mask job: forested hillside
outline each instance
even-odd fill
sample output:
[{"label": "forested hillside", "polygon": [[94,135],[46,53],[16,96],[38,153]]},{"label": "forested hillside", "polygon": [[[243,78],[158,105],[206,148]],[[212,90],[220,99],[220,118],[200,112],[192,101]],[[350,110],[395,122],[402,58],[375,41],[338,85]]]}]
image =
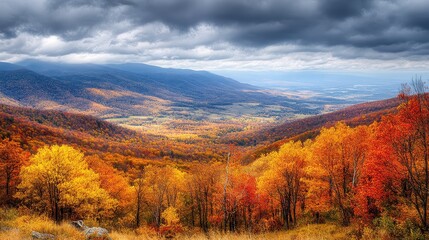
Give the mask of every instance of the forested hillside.
[{"label": "forested hillside", "polygon": [[60,144],[66,144],[71,145],[87,153],[95,153],[105,155],[120,154],[116,156],[118,164],[130,157],[135,157],[154,160],[169,159],[173,159],[187,161],[206,161],[218,159],[222,157],[217,153],[205,150],[208,143],[202,142],[198,145],[192,145],[193,142],[175,141],[161,137],[133,131],[96,118],[91,116],[54,111],[38,110],[27,108],[15,107],[4,105],[0,105],[0,135],[2,138],[15,140],[25,149],[33,153],[40,147],[45,145]]},{"label": "forested hillside", "polygon": [[266,143],[270,143],[287,138],[293,137],[307,132],[319,129],[324,126],[328,125],[332,125],[339,121],[345,121],[354,126],[371,123],[371,122],[380,120],[381,116],[395,111],[400,102],[398,98],[376,101],[353,105],[334,112],[307,117],[299,120],[289,120],[286,122],[273,127],[274,126],[269,126],[263,129],[234,138],[242,139],[240,143],[246,145],[254,143],[251,142]]},{"label": "forested hillside", "polygon": [[383,100],[354,105],[341,110],[330,113],[304,118],[299,120],[291,121],[272,127],[266,127],[260,130],[229,135],[226,141],[245,146],[254,145],[258,148],[251,151],[242,160],[248,163],[253,161],[263,154],[278,150],[284,144],[292,140],[295,141],[299,140],[304,141],[308,139],[314,139],[320,132],[323,127],[330,127],[341,121],[352,127],[363,125],[369,125],[375,121],[380,121],[383,116],[396,112],[397,108],[401,101],[398,98]]},{"label": "forested hillside", "polygon": [[[136,229],[137,233],[154,233],[164,236],[187,233],[196,229],[207,233],[213,231],[265,233],[271,231],[295,229],[305,224],[335,223],[354,230],[347,232],[349,237],[362,238],[402,238],[423,239],[427,236],[429,225],[427,180],[429,176],[428,170],[429,95],[425,93],[423,82],[415,81],[413,92],[409,89],[400,95],[398,99],[354,107],[367,113],[369,108],[375,110],[376,117],[372,123],[355,121],[350,124],[346,121],[334,122],[330,121],[310,138],[304,141],[292,140],[285,142],[276,150],[261,156],[249,164],[242,164],[243,149],[235,145],[224,146],[224,153],[219,153],[219,158],[208,161],[178,161],[173,154],[167,158],[149,161],[141,158],[140,145],[145,146],[147,137],[93,118],[79,115],[2,106],[2,140],[0,144],[2,179],[2,206],[17,207],[26,213],[43,214],[57,223],[78,219],[94,220],[99,225],[122,232],[126,229]],[[0,223],[10,225],[19,220],[9,220]],[[101,138],[106,147],[96,145]],[[125,151],[115,151],[115,146]],[[193,149],[193,154],[197,155],[198,149]],[[49,193],[55,188],[55,196]],[[163,151],[159,146],[152,149]],[[395,111],[390,109],[398,104]]]}]

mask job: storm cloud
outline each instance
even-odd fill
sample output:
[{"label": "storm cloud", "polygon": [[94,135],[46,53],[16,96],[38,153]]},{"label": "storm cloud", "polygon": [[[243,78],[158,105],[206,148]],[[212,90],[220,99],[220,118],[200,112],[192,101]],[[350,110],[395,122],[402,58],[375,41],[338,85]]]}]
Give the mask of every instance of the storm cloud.
[{"label": "storm cloud", "polygon": [[[82,61],[140,61],[172,65],[181,65],[192,66],[192,62],[213,62],[218,67],[234,68],[237,64],[252,66],[262,62],[288,66],[295,64],[285,61],[295,61],[299,62],[303,59],[312,59],[313,64],[309,67],[330,67],[323,62],[330,62],[333,68],[352,62],[369,60],[384,65],[383,61],[397,62],[400,66],[404,62],[426,67],[429,54],[429,0],[357,0],[353,1],[335,0],[262,0],[258,1],[240,0],[122,0],[115,1],[89,0],[62,1],[58,0],[3,0],[0,10],[0,59],[13,61],[28,57],[37,58],[59,58],[66,61],[74,61],[78,58]],[[324,59],[313,59],[323,55]]]}]

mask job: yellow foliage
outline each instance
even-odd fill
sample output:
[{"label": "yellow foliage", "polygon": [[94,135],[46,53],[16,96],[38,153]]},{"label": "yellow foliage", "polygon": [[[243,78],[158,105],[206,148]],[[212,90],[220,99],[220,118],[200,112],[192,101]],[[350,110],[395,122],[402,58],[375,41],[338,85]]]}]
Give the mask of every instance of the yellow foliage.
[{"label": "yellow foliage", "polygon": [[273,152],[259,159],[253,164],[255,168],[259,169],[261,175],[258,179],[258,189],[263,189],[269,192],[277,192],[276,189],[281,188],[286,184],[285,174],[298,174],[297,178],[301,179],[303,177],[303,173],[300,172],[306,164],[307,161],[308,149],[304,147],[301,142],[290,142],[283,145],[278,152]]},{"label": "yellow foliage", "polygon": [[35,155],[31,157],[29,166],[23,168],[20,174],[22,181],[18,187],[19,191],[16,196],[21,199],[35,210],[42,213],[48,212],[52,218],[58,222],[62,220],[65,216],[65,212],[76,214],[81,217],[86,218],[97,217],[101,215],[105,216],[116,206],[116,200],[111,199],[106,191],[100,187],[98,174],[89,169],[87,164],[83,157],[83,153],[65,145],[60,146],[55,145],[50,147],[45,147],[39,150]]},{"label": "yellow foliage", "polygon": [[166,221],[167,225],[171,225],[179,223],[180,219],[178,214],[176,208],[175,208],[171,206],[169,207],[163,211],[162,215],[161,215],[164,220]]},{"label": "yellow foliage", "polygon": [[178,199],[180,194],[184,191],[185,187],[185,173],[171,166],[160,167],[152,165],[150,165],[145,168],[144,181],[144,189],[145,197],[148,202],[154,203],[159,202],[160,204],[164,204],[168,206],[175,206],[179,203]]}]

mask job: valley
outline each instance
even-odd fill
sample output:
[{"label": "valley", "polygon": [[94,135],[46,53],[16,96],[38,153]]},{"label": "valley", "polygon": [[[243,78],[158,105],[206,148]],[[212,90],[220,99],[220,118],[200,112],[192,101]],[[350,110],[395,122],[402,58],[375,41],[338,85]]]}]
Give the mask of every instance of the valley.
[{"label": "valley", "polygon": [[[400,171],[400,160],[393,166],[378,161],[388,159],[384,154],[398,154],[389,146],[405,139],[402,133],[420,127],[426,118],[427,94],[403,92],[400,97],[354,104],[364,100],[353,97],[347,98],[348,92],[334,94],[302,90],[294,91],[256,87],[206,72],[177,69],[166,69],[140,64],[106,65],[86,64],[82,65],[26,61],[19,64],[0,64],[0,169],[7,174],[0,177],[0,183],[7,191],[0,191],[0,228],[0,237],[21,239],[35,232],[53,234],[61,239],[83,239],[84,235],[75,229],[69,229],[71,220],[82,219],[87,223],[109,229],[109,235],[116,239],[204,238],[208,236],[242,239],[244,233],[256,239],[303,236],[335,238],[367,236],[384,236],[385,226],[378,223],[371,225],[371,219],[383,221],[383,216],[373,214],[374,209],[386,211],[381,205],[390,200],[365,190],[372,188],[370,179],[381,177],[387,179],[376,183],[379,189],[388,189],[382,194],[394,194],[386,186],[403,178],[389,173]],[[414,222],[409,225],[398,224],[393,228],[406,238],[409,230],[414,231],[423,223]],[[58,211],[47,187],[56,184],[59,192]],[[380,204],[376,206],[365,204],[368,198]],[[397,206],[413,212],[412,206],[399,204]],[[330,194],[333,185],[345,188]],[[41,223],[25,225],[27,218]],[[366,222],[363,230],[356,221]],[[397,218],[389,215],[386,221]],[[414,86],[425,83],[416,81]],[[379,152],[380,146],[387,151]]]},{"label": "valley", "polygon": [[[266,153],[275,149],[292,137],[316,134],[319,129],[329,123],[345,121],[353,125],[367,124],[380,119],[380,115],[385,114],[398,105],[397,101],[389,100],[362,104],[347,108],[354,103],[364,101],[351,96],[349,92],[338,92],[328,87],[337,84],[339,90],[348,84],[338,85],[336,81],[327,84],[327,92],[315,92],[311,84],[304,82],[302,88],[292,81],[288,89],[276,88],[264,88],[241,83],[229,78],[203,71],[163,68],[142,64],[129,63],[125,64],[71,64],[26,60],[16,63],[0,63],[0,103],[6,104],[3,109],[12,116],[28,107],[49,111],[54,115],[64,111],[69,113],[90,115],[135,132],[129,141],[144,144],[143,149],[138,147],[125,154],[123,149],[118,152],[123,155],[130,155],[136,157],[143,156],[148,159],[164,159],[166,154],[171,159],[207,161],[223,161],[229,144],[236,145],[243,156],[243,161],[247,162],[258,157],[254,152]],[[110,143],[125,148],[124,139]],[[200,148],[210,148],[208,155]],[[100,138],[97,144],[105,145]],[[30,124],[34,124],[34,119],[29,118]],[[53,142],[60,143],[64,141],[57,140]],[[36,115],[44,115],[43,111]],[[59,131],[64,131],[61,126]],[[28,112],[23,115],[28,116]]]},{"label": "valley", "polygon": [[167,138],[172,141],[199,142],[200,146],[213,142],[219,142],[219,139],[232,132],[249,132],[274,123],[320,113],[326,109],[325,104],[336,104],[332,102],[321,101],[305,95],[289,95],[279,91],[268,90],[259,88],[206,72],[177,69],[167,69],[141,64],[113,64],[107,65],[85,64],[63,64],[29,60],[14,64],[4,63],[0,65],[0,103],[46,110],[55,110],[86,114],[99,117],[112,123],[149,135]]},{"label": "valley", "polygon": [[[227,132],[249,132],[280,122],[290,121],[318,114],[331,112],[359,102],[366,102],[365,98],[356,98],[347,91],[338,91],[328,87],[336,84],[329,83],[325,92],[317,92],[309,85],[299,86],[292,82],[288,89],[265,88],[241,83],[234,80],[207,72],[182,69],[171,69],[141,64],[68,64],[26,60],[15,64],[5,63],[0,64],[0,103],[16,106],[33,107],[37,109],[56,110],[86,114],[98,117],[127,128],[151,134],[174,138],[188,138],[199,139],[211,136],[217,138],[223,136]],[[365,96],[365,94],[357,90],[355,94]]]}]

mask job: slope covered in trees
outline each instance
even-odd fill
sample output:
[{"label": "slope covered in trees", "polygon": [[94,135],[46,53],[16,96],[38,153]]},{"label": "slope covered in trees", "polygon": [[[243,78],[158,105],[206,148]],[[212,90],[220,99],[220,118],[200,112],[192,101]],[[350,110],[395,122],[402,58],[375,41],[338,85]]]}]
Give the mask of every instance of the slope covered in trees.
[{"label": "slope covered in trees", "polygon": [[87,115],[76,114],[66,113],[68,112],[39,110],[29,108],[15,107],[0,104],[0,112],[3,114],[8,115],[30,122],[35,122],[42,125],[54,128],[59,128],[63,129],[76,130],[90,135],[94,137],[101,137],[114,140],[124,140],[127,138],[133,138],[139,136],[136,132],[107,122]]},{"label": "slope covered in trees", "polygon": [[237,141],[242,141],[239,143],[246,145],[251,144],[255,141],[259,143],[271,143],[279,140],[286,139],[302,134],[309,131],[320,129],[324,126],[328,125],[332,125],[339,121],[346,121],[355,126],[363,124],[371,123],[374,121],[380,120],[381,116],[394,111],[400,102],[396,97],[391,99],[383,100],[364,103],[353,105],[334,112],[307,117],[299,120],[289,120],[286,122],[273,127],[269,126],[263,129],[247,134],[243,136],[239,136]]},{"label": "slope covered in trees", "polygon": [[227,142],[245,146],[254,145],[258,147],[243,157],[243,161],[248,163],[253,161],[261,155],[277,150],[284,144],[291,140],[299,140],[304,141],[308,139],[312,139],[318,135],[323,127],[333,126],[336,122],[341,121],[345,122],[350,126],[369,125],[375,121],[379,121],[384,115],[396,112],[400,102],[398,98],[383,100],[354,105],[341,110],[330,113],[318,115],[284,123],[273,127],[266,127],[260,130],[247,133],[230,134],[226,139]]},{"label": "slope covered in trees", "polygon": [[1,138],[11,139],[18,142],[27,150],[33,153],[40,147],[45,145],[60,144],[68,144],[88,153],[95,153],[104,155],[117,154],[118,162],[124,161],[128,157],[136,157],[148,160],[172,159],[190,161],[206,161],[214,159],[219,159],[222,152],[222,146],[219,153],[211,151],[206,151],[208,142],[202,142],[195,146],[192,141],[188,142],[182,141],[174,141],[161,136],[156,136],[133,131],[93,117],[85,115],[68,113],[57,111],[38,110],[34,109],[0,105],[0,134]]},{"label": "slope covered in trees", "polygon": [[[120,147],[120,143],[132,139],[136,141],[143,141],[144,137],[132,131],[97,119],[89,116],[72,114],[55,111],[46,111],[0,105],[0,135],[4,138],[14,139],[31,151],[33,151],[42,145],[68,143],[90,151],[106,151],[110,145]],[[111,152],[116,152],[113,148]],[[131,147],[127,145],[127,148]]]},{"label": "slope covered in trees", "polygon": [[[240,147],[230,145],[218,160],[197,162],[165,161],[140,162],[130,159],[118,164],[119,155],[107,157],[100,152],[78,151],[79,145],[42,147],[29,153],[24,143],[6,138],[0,143],[2,154],[0,170],[11,173],[8,181],[8,174],[2,174],[0,181],[3,191],[2,205],[18,206],[25,212],[44,214],[55,221],[82,218],[92,218],[101,225],[111,228],[134,228],[138,231],[153,231],[166,236],[197,228],[204,232],[215,230],[226,232],[262,232],[294,229],[302,224],[332,222],[355,229],[349,237],[362,238],[402,238],[422,239],[427,238],[429,230],[428,194],[429,178],[429,121],[429,96],[422,81],[415,81],[413,88],[405,89],[399,98],[399,105],[396,109],[370,124],[352,125],[342,121],[324,127],[311,139],[286,141],[278,150],[262,155],[250,164],[243,165],[241,161],[243,153]],[[89,184],[84,190],[92,189],[90,193],[73,189],[77,186]],[[16,109],[18,115],[26,116],[25,109]],[[46,124],[54,124],[54,120],[46,120]],[[15,165],[11,163],[12,158],[17,160]]]}]

